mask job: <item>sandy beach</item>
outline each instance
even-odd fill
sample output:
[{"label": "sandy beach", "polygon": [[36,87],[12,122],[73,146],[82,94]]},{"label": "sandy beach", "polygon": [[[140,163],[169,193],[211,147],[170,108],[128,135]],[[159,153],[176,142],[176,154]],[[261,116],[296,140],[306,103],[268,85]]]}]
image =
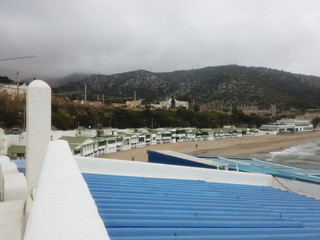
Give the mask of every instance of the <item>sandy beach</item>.
[{"label": "sandy beach", "polygon": [[266,135],[249,137],[235,138],[229,138],[207,141],[199,141],[164,144],[160,144],[118,152],[100,156],[100,158],[106,158],[126,160],[131,160],[133,156],[135,161],[147,161],[148,157],[147,150],[169,150],[186,153],[198,153],[233,156],[241,156],[251,155],[259,153],[270,153],[268,152],[290,147],[296,145],[315,139],[320,138],[320,131],[312,131],[314,132],[302,133],[298,133],[283,135]]}]

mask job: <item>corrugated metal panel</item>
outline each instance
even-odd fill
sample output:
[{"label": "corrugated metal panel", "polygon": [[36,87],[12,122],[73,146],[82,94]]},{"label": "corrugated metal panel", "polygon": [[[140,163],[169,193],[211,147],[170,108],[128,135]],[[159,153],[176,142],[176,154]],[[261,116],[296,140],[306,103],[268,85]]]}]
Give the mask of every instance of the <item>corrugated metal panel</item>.
[{"label": "corrugated metal panel", "polygon": [[107,230],[112,240],[144,240],[197,239],[320,239],[320,201],[315,199],[268,187],[231,184],[213,183],[202,181],[150,178],[89,174],[83,174],[98,208]]}]

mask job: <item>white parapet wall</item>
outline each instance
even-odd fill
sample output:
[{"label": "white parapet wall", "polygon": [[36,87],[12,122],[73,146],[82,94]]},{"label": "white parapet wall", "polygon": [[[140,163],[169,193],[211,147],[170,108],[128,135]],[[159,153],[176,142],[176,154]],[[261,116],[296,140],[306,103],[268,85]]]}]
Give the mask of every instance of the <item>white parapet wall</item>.
[{"label": "white parapet wall", "polygon": [[19,200],[26,200],[28,193],[27,184],[26,179],[23,173],[11,173],[7,174],[4,174],[4,194],[3,192],[4,197],[4,201]]},{"label": "white parapet wall", "polygon": [[0,191],[1,195],[0,204],[0,239],[9,240],[21,240],[22,238],[24,225],[23,224],[23,212],[25,204],[25,200],[27,195],[27,185],[25,176],[21,173],[18,173],[17,167],[14,163],[10,162],[8,156],[0,156]]},{"label": "white parapet wall", "polygon": [[26,175],[28,183],[29,192],[31,192],[37,185],[43,162],[47,147],[50,141],[51,135],[51,88],[44,81],[38,80],[34,80],[29,84],[27,92],[27,136],[26,159],[27,157],[26,166]]},{"label": "white parapet wall", "polygon": [[50,142],[45,159],[34,199],[27,224],[24,240],[86,240],[90,239],[99,240],[109,240],[104,224],[98,213],[96,205],[74,159],[66,141],[60,140]]},{"label": "white parapet wall", "polygon": [[23,211],[25,204],[25,200],[16,200],[12,201],[0,202],[0,239],[3,240],[21,240],[23,235]]},{"label": "white parapet wall", "polygon": [[16,164],[13,163],[8,160],[10,159],[6,156],[0,156],[0,201],[2,201],[5,199],[4,194],[5,190],[4,190],[8,185],[12,184],[6,180],[7,186],[5,186],[4,181],[6,175],[11,174],[17,174],[18,172]]},{"label": "white parapet wall", "polygon": [[273,178],[271,175],[267,175],[255,173],[249,173],[239,172],[220,170],[190,167],[170,165],[154,163],[137,162],[131,161],[96,158],[82,157],[75,157],[81,171],[85,173],[105,174],[116,175],[130,176],[163,178],[180,179],[201,180],[212,182],[252,185],[263,186],[272,186],[273,182]]}]

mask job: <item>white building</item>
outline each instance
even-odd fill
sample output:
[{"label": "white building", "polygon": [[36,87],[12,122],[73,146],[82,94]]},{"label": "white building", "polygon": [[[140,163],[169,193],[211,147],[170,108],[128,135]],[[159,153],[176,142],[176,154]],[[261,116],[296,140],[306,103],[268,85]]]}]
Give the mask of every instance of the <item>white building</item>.
[{"label": "white building", "polygon": [[122,146],[122,150],[128,150],[132,148],[131,141],[131,140],[130,136],[123,135],[125,136],[122,136],[123,141]]},{"label": "white building", "polygon": [[134,100],[132,101],[126,101],[126,105],[130,108],[135,108],[140,105],[141,105],[142,101],[143,100]]},{"label": "white building", "polygon": [[109,138],[107,139],[107,143],[106,150],[107,148],[107,153],[112,153],[117,151],[117,139],[115,138]]},{"label": "white building", "polygon": [[85,129],[83,130],[77,130],[76,135],[76,137],[97,137],[97,130],[95,129]]},{"label": "white building", "polygon": [[4,92],[5,91],[9,94],[13,95],[14,94],[22,94],[22,95],[26,94],[27,89],[27,85],[25,84],[19,85],[19,86],[16,84],[0,84],[0,92]]},{"label": "white building", "polygon": [[288,119],[283,118],[284,119],[278,120],[277,119],[276,123],[269,125],[262,125],[260,129],[262,132],[272,134],[294,132],[302,132],[311,131],[313,130],[313,126],[310,122],[309,120]]},{"label": "white building", "polygon": [[172,108],[185,107],[187,110],[189,107],[189,103],[186,101],[179,101],[176,99],[172,97],[171,99],[164,101],[162,101],[158,104],[151,104],[151,107],[156,108],[163,108],[167,109]]}]

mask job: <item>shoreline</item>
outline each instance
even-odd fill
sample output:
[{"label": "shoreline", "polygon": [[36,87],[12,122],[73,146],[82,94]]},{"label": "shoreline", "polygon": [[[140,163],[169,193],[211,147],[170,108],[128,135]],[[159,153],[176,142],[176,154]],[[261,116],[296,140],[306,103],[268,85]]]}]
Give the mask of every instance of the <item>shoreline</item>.
[{"label": "shoreline", "polygon": [[145,147],[126,150],[99,156],[99,158],[106,158],[124,160],[132,160],[133,157],[135,161],[148,162],[147,150],[170,150],[178,152],[205,155],[232,156],[250,156],[268,154],[273,151],[278,151],[316,139],[320,138],[320,131],[316,130],[312,132],[298,133],[279,135],[265,135],[236,138],[228,138],[212,140],[175,143],[170,143],[151,145]]}]

